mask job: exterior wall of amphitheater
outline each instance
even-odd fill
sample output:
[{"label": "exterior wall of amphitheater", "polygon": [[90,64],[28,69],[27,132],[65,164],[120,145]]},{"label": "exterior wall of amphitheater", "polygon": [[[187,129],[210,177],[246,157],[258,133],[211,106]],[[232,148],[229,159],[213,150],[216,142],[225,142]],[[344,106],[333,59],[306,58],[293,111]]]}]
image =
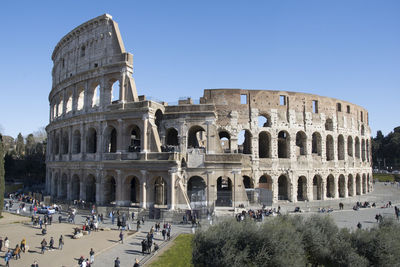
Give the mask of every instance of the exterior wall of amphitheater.
[{"label": "exterior wall of amphitheater", "polygon": [[180,100],[178,105],[170,106],[166,103],[147,100],[145,96],[138,96],[133,77],[133,56],[126,52],[116,22],[107,14],[93,19],[79,26],[62,38],[53,52],[53,86],[49,95],[50,109],[50,122],[46,129],[48,137],[46,189],[53,197],[70,200],[81,199],[102,205],[138,206],[144,208],[156,207],[173,209],[218,206],[247,205],[262,202],[263,194],[272,194],[272,202],[285,201],[324,200],[331,198],[343,198],[367,193],[372,190],[371,145],[367,110],[346,101],[309,94],[280,91],[230,89],[207,89],[197,105],[190,99]]}]

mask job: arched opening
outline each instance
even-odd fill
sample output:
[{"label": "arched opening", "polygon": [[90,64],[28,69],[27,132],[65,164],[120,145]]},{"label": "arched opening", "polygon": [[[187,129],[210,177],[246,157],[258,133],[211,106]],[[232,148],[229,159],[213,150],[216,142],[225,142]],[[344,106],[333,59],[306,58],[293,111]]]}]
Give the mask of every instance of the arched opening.
[{"label": "arched opening", "polygon": [[90,173],[87,177],[86,182],[86,201],[90,203],[95,203],[96,201],[96,181],[95,177],[91,174]]},{"label": "arched opening", "polygon": [[129,144],[128,151],[131,152],[140,152],[141,150],[141,133],[140,128],[136,125],[132,125],[128,128]]},{"label": "arched opening", "polygon": [[78,96],[77,103],[77,110],[79,111],[83,109],[84,105],[84,88],[80,87],[82,88],[79,88],[77,92]]},{"label": "arched opening", "polygon": [[80,198],[80,179],[78,175],[74,174],[72,177],[71,182],[71,199],[74,200],[79,200]]},{"label": "arched opening", "polygon": [[364,173],[362,176],[362,193],[365,194],[366,194],[367,190],[367,185],[366,176]]},{"label": "arched opening", "polygon": [[225,153],[230,153],[231,151],[231,139],[230,134],[226,131],[220,131],[219,134],[220,143],[222,151]]},{"label": "arched opening", "polygon": [[338,138],[338,160],[344,160],[345,151],[344,150],[344,139],[343,135],[339,135]]},{"label": "arched opening", "polygon": [[97,134],[95,129],[93,128],[89,128],[87,132],[86,153],[96,153],[97,151]]},{"label": "arched opening", "polygon": [[99,106],[100,102],[100,85],[96,85],[93,90],[92,95],[92,100],[91,107],[95,107]]},{"label": "arched opening", "polygon": [[366,146],[365,141],[363,138],[361,143],[362,155],[362,161],[365,161],[366,159]]},{"label": "arched opening", "polygon": [[68,113],[72,111],[72,93],[68,93],[66,107],[66,113]]},{"label": "arched opening", "polygon": [[112,176],[108,176],[104,184],[104,190],[103,188],[105,204],[115,204],[116,198],[116,181],[114,177]]},{"label": "arched opening", "polygon": [[169,146],[177,146],[179,145],[178,138],[178,131],[174,128],[170,128],[167,130],[166,139],[166,144]]},{"label": "arched opening", "polygon": [[64,173],[61,178],[61,180],[60,184],[61,188],[59,197],[65,199],[66,199],[67,195],[67,190],[68,178],[66,174]]},{"label": "arched opening", "polygon": [[333,123],[332,119],[328,118],[325,123],[325,130],[329,131],[333,131]]},{"label": "arched opening", "polygon": [[244,188],[248,189],[253,188],[254,188],[254,186],[253,182],[251,178],[247,176],[243,176],[243,182]]},{"label": "arched opening", "polygon": [[132,177],[128,177],[128,179],[129,183],[126,185],[128,190],[129,190],[129,199],[131,202],[131,204],[139,204],[140,202],[140,183],[138,178],[134,176],[130,176]]},{"label": "arched opening", "polygon": [[297,200],[299,201],[303,201],[307,200],[307,178],[305,176],[301,176],[298,178],[297,187]]},{"label": "arched opening", "polygon": [[117,149],[117,133],[115,128],[111,126],[109,126],[105,131],[105,135],[104,133],[105,139],[105,151],[103,152],[110,153],[116,153]]},{"label": "arched opening", "polygon": [[356,195],[361,195],[361,179],[359,174],[357,174],[356,177]]},{"label": "arched opening", "polygon": [[251,146],[251,142],[252,136],[249,130],[243,130],[239,133],[238,140],[238,152],[241,153],[246,154],[250,154],[252,153]]},{"label": "arched opening", "polygon": [[334,159],[334,141],[332,136],[330,135],[329,134],[326,138],[326,160],[329,161],[335,160]]},{"label": "arched opening", "polygon": [[191,205],[192,208],[204,207],[207,203],[206,202],[206,184],[203,178],[198,176],[194,176],[189,179],[188,183],[187,192]]},{"label": "arched opening", "polygon": [[348,176],[348,181],[347,185],[348,189],[348,195],[350,196],[354,196],[354,179],[352,175],[350,173]]},{"label": "arched opening", "polygon": [[347,149],[348,155],[349,157],[353,157],[353,138],[350,136],[348,136],[347,145]]},{"label": "arched opening", "polygon": [[155,200],[154,204],[157,205],[167,205],[167,190],[168,188],[166,182],[163,177],[160,176],[155,179],[154,188],[154,200]]},{"label": "arched opening", "polygon": [[322,179],[319,175],[315,175],[313,179],[313,199],[316,200],[322,200]]},{"label": "arched opening", "polygon": [[81,135],[79,130],[75,130],[73,134],[72,143],[72,152],[73,154],[77,154],[81,153]]},{"label": "arched opening", "polygon": [[289,196],[289,184],[288,179],[285,175],[281,175],[278,179],[278,200],[288,200]]},{"label": "arched opening", "polygon": [[322,155],[322,139],[320,133],[316,132],[314,132],[312,136],[312,153],[317,155],[320,156]]},{"label": "arched opening", "polygon": [[335,186],[334,179],[333,175],[329,175],[327,178],[326,189],[326,197],[329,198],[334,198],[335,196]]},{"label": "arched opening", "polygon": [[193,126],[189,129],[188,134],[188,148],[205,148],[206,146],[206,133],[204,129],[200,126]]},{"label": "arched opening", "polygon": [[264,175],[259,178],[259,188],[270,190],[272,190],[272,178],[270,176]]},{"label": "arched opening", "polygon": [[57,116],[61,116],[63,113],[63,101],[61,97],[60,98],[60,99],[57,106],[58,108],[57,112]]},{"label": "arched opening", "polygon": [[307,138],[306,134],[302,131],[298,131],[296,135],[296,143],[297,149],[296,154],[297,156],[302,155],[307,155]]},{"label": "arched opening", "polygon": [[264,132],[259,133],[259,139],[258,137],[259,143],[259,158],[270,158],[271,156],[271,152],[270,154],[271,147],[270,143],[271,138],[269,133],[264,131]]},{"label": "arched opening", "polygon": [[54,155],[58,155],[59,153],[59,144],[60,140],[59,133],[56,133],[54,140],[54,152],[53,150]]},{"label": "arched opening", "polygon": [[355,157],[359,159],[360,159],[360,142],[358,137],[356,137],[355,140]]},{"label": "arched opening", "polygon": [[155,123],[157,127],[158,132],[160,135],[161,129],[161,125],[163,118],[163,114],[161,110],[159,108],[155,113]]},{"label": "arched opening", "polygon": [[119,101],[120,99],[120,84],[119,80],[117,80],[112,84],[111,89],[111,103],[115,103]]},{"label": "arched opening", "polygon": [[338,184],[338,189],[339,197],[342,198],[346,197],[345,192],[346,186],[345,179],[344,175],[340,175],[339,177]]},{"label": "arched opening", "polygon": [[69,150],[69,136],[67,132],[65,130],[62,135],[63,136],[62,139],[62,154],[68,154]]},{"label": "arched opening", "polygon": [[280,131],[278,135],[278,158],[289,158],[290,156],[290,138],[289,134],[285,131]]},{"label": "arched opening", "polygon": [[260,114],[262,115],[258,116],[258,127],[271,127],[271,119],[269,115],[267,114]]},{"label": "arched opening", "polygon": [[232,183],[230,179],[230,178],[220,176],[217,180],[217,195],[216,206],[227,206],[231,207],[232,205]]},{"label": "arched opening", "polygon": [[365,134],[365,130],[364,125],[361,125],[361,135],[364,136]]}]

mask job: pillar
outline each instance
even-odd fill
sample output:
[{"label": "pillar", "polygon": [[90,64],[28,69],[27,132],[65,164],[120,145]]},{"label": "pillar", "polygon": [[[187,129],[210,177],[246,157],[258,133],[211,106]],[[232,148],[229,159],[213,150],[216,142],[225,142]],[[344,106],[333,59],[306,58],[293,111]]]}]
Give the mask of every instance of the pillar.
[{"label": "pillar", "polygon": [[149,116],[148,114],[144,114],[142,118],[143,122],[143,127],[142,138],[141,142],[142,152],[147,152],[148,146],[148,139],[147,132]]},{"label": "pillar", "polygon": [[141,208],[145,209],[147,208],[146,193],[146,189],[147,171],[145,170],[141,170],[142,177],[141,182],[141,193],[140,206]]},{"label": "pillar", "polygon": [[170,210],[174,210],[175,208],[175,196],[176,192],[175,187],[175,181],[176,169],[172,169],[174,170],[169,170],[170,180],[170,199],[169,208]]}]

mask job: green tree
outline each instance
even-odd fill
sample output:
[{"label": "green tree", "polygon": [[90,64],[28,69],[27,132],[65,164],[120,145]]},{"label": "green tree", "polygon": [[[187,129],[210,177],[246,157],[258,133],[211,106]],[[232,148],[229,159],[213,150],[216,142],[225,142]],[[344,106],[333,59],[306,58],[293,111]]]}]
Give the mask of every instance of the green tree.
[{"label": "green tree", "polygon": [[21,133],[19,133],[17,137],[16,144],[16,148],[17,156],[18,158],[22,158],[24,154],[25,150],[24,138],[23,137]]},{"label": "green tree", "polygon": [[35,152],[36,143],[34,138],[33,134],[29,134],[26,139],[25,150],[25,154],[26,156],[30,156],[34,154]]},{"label": "green tree", "polygon": [[1,215],[3,207],[4,198],[5,186],[5,179],[4,160],[4,148],[2,139],[2,135],[0,133],[0,215]]}]

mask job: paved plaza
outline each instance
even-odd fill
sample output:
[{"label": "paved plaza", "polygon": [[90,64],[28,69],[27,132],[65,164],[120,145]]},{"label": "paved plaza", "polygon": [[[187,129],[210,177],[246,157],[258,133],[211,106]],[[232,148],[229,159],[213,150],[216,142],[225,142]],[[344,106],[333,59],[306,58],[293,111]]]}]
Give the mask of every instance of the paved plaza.
[{"label": "paved plaza", "polygon": [[[33,226],[29,218],[22,216],[4,212],[4,218],[0,219],[0,236],[4,239],[6,235],[10,241],[10,248],[14,248],[25,236],[30,252],[21,253],[21,260],[11,260],[10,266],[30,266],[36,258],[40,266],[78,266],[77,261],[80,256],[89,257],[90,247],[96,252],[94,266],[102,266],[113,267],[115,257],[120,257],[121,266],[132,266],[136,258],[142,261],[144,257],[141,252],[141,242],[155,221],[147,221],[141,227],[140,232],[129,234],[126,230],[124,243],[120,244],[116,225],[112,225],[108,218],[101,227],[111,228],[111,230],[94,232],[76,240],[71,238],[74,227],[83,225],[85,216],[76,216],[77,225],[55,222],[47,227],[48,233],[43,237],[39,227]],[[305,211],[302,215],[320,214],[322,216],[331,216],[339,226],[354,229],[359,221],[365,229],[377,225],[374,217],[378,213],[385,217],[394,217],[394,208],[380,208],[390,201],[395,205],[400,205],[400,190],[396,185],[377,183],[372,193],[347,199],[341,199],[325,201],[315,201],[308,203],[278,203],[284,213],[288,213],[298,206]],[[58,239],[62,233],[65,244],[63,250],[46,251],[44,255],[40,254],[40,242],[44,237],[49,243],[50,237],[54,238],[56,247],[58,247]],[[191,225],[172,225],[172,232],[173,236],[183,233],[191,232]],[[376,203],[376,208],[364,208],[357,211],[351,210],[356,201]],[[162,247],[166,244],[161,235],[156,234],[154,241]],[[326,208],[330,207],[335,210],[328,214],[315,212],[322,207]],[[344,203],[344,210],[339,210],[338,206],[340,202]],[[132,228],[136,230],[136,223],[130,221]],[[17,204],[12,207],[11,212],[15,211]],[[54,215],[54,221],[57,221],[58,215]],[[3,251],[0,255],[4,257],[4,246]],[[204,226],[208,222],[203,222]],[[3,259],[0,264],[4,264]]]}]

